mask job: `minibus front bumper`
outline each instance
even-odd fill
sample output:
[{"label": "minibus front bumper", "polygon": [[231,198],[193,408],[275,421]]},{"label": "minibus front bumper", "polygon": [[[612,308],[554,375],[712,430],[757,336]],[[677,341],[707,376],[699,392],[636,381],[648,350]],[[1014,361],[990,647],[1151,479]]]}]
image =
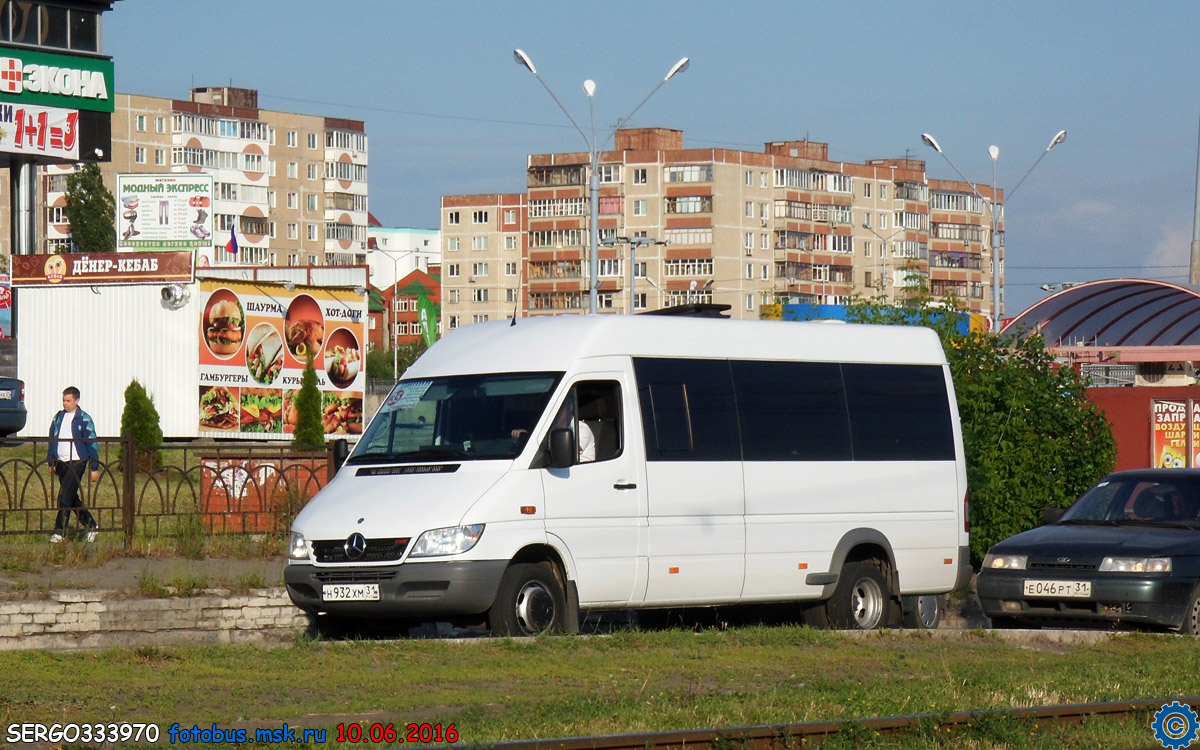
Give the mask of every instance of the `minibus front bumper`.
[{"label": "minibus front bumper", "polygon": [[[327,614],[353,617],[357,616],[436,619],[484,613],[492,606],[508,561],[480,561],[410,562],[385,566],[317,565],[292,562],[285,567],[284,578],[288,594],[295,605],[309,614]],[[361,597],[375,596],[372,585],[377,586],[377,599],[328,600],[334,592]]]}]

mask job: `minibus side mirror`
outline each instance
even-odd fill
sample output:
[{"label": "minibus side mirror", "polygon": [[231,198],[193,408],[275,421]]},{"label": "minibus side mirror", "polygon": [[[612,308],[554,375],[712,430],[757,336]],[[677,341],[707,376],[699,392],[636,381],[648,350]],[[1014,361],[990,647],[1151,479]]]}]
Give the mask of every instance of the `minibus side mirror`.
[{"label": "minibus side mirror", "polygon": [[549,443],[550,451],[550,468],[566,468],[575,464],[578,456],[575,439],[571,430],[566,428],[559,428],[551,431]]},{"label": "minibus side mirror", "polygon": [[1042,514],[1042,524],[1047,525],[1057,523],[1065,512],[1065,508],[1052,507],[1043,509]]}]

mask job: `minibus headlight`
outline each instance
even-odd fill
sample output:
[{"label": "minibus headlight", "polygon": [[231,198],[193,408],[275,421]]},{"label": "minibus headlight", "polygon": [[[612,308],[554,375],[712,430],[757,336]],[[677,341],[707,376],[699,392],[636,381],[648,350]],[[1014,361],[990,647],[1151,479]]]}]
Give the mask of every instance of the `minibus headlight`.
[{"label": "minibus headlight", "polygon": [[1152,557],[1146,558],[1116,557],[1105,557],[1098,569],[1102,572],[1155,573],[1170,572],[1172,568],[1171,563],[1171,558]]},{"label": "minibus headlight", "polygon": [[1022,570],[1026,569],[1027,559],[1027,555],[1008,555],[988,553],[985,557],[982,566],[983,569],[993,569]]},{"label": "minibus headlight", "polygon": [[289,560],[309,560],[309,545],[305,537],[301,534],[293,531],[291,534],[288,556]]},{"label": "minibus headlight", "polygon": [[476,545],[484,530],[484,524],[442,528],[426,531],[418,539],[412,548],[409,557],[427,557],[457,554],[465,552],[471,549]]}]

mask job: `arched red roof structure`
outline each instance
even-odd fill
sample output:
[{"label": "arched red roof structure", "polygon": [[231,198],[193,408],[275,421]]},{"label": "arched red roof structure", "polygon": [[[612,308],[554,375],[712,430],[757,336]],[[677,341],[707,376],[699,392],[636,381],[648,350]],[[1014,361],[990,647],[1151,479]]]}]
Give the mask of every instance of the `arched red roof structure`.
[{"label": "arched red roof structure", "polygon": [[1106,351],[1125,361],[1183,361],[1200,359],[1200,294],[1189,289],[1160,281],[1124,278],[1089,282],[1067,288],[1031,306],[1007,324],[1001,333],[1040,332],[1048,349],[1076,355]]}]

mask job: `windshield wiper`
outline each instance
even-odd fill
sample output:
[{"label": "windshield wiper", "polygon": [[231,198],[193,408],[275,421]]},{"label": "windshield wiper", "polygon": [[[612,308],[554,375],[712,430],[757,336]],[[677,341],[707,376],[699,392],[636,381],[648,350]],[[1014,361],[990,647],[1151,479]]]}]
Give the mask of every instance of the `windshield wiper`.
[{"label": "windshield wiper", "polygon": [[1179,521],[1144,519],[1125,519],[1121,523],[1125,524],[1151,526],[1155,527],[1168,528],[1193,529],[1197,527],[1197,522],[1193,521]]},{"label": "windshield wiper", "polygon": [[1081,525],[1104,525],[1113,526],[1120,525],[1118,521],[1107,519],[1061,519],[1055,524],[1066,525],[1070,524]]}]

